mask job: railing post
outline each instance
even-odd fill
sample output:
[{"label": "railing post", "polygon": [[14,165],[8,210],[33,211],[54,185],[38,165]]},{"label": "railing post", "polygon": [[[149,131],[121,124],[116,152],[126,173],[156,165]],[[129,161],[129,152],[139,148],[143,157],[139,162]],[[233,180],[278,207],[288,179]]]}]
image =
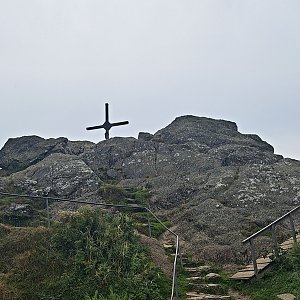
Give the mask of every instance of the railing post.
[{"label": "railing post", "polygon": [[179,300],[178,289],[178,284],[177,275],[177,271],[175,274],[175,286],[176,300]]},{"label": "railing post", "polygon": [[152,237],[151,227],[150,218],[150,214],[148,211],[147,215],[148,219],[148,227],[149,237]]},{"label": "railing post", "polygon": [[11,196],[16,196],[26,198],[45,199],[47,215],[48,227],[50,227],[50,223],[51,219],[50,220],[49,200],[72,203],[80,203],[85,205],[89,204],[91,205],[109,207],[113,207],[121,209],[127,208],[134,209],[138,208],[144,210],[145,210],[149,213],[148,218],[151,231],[151,227],[149,215],[159,222],[166,230],[176,237],[176,253],[174,261],[174,266],[172,274],[173,274],[172,279],[172,285],[171,300],[175,299],[174,298],[174,291],[178,300],[178,295],[177,276],[176,270],[178,251],[179,253],[179,237],[160,220],[149,208],[142,206],[134,206],[134,207],[127,205],[117,205],[105,203],[96,203],[92,202],[73,199],[68,199],[49,197],[36,196],[4,193],[0,191],[0,195]]},{"label": "railing post", "polygon": [[181,248],[179,243],[178,241],[178,246],[180,258],[180,262],[182,268],[183,266],[182,253]]},{"label": "railing post", "polygon": [[49,206],[48,199],[46,199],[46,203],[47,217],[47,223],[49,229],[50,227],[50,215]]},{"label": "railing post", "polygon": [[257,261],[255,260],[257,260],[255,246],[254,247],[253,239],[250,239],[250,245],[252,258],[254,270],[255,277],[257,277],[258,273]]},{"label": "railing post", "polygon": [[274,223],[271,227],[272,236],[272,240],[274,249],[274,254],[276,259],[277,258],[279,253],[278,252],[278,246],[276,234],[275,225]]},{"label": "railing post", "polygon": [[291,227],[292,235],[294,243],[298,242],[297,241],[296,232],[294,222],[291,214],[289,214],[290,225]]}]

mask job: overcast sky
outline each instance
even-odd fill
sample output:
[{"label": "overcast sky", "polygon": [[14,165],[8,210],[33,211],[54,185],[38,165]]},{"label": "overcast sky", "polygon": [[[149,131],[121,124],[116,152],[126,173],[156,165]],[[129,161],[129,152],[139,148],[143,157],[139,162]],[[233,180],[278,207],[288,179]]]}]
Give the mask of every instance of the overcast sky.
[{"label": "overcast sky", "polygon": [[235,121],[241,133],[255,133],[275,147],[275,152],[285,156],[300,159],[299,119],[300,99],[300,0],[91,0],[0,0],[0,149],[8,138],[34,134],[45,138],[64,136],[72,140],[90,140],[97,142],[105,138],[103,130],[85,131],[86,127],[104,123],[104,102],[110,102],[110,122],[129,120],[131,124],[110,130],[112,136],[137,136],[140,131],[153,133],[169,124],[177,116],[189,114]]}]

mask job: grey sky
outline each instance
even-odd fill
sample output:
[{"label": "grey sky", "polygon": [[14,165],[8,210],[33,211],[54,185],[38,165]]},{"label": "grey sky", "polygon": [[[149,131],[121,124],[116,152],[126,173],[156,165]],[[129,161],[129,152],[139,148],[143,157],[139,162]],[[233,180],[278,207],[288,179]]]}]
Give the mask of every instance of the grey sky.
[{"label": "grey sky", "polygon": [[111,136],[136,136],[141,131],[154,132],[170,123],[176,116],[190,114],[234,121],[242,133],[256,133],[275,147],[275,152],[285,156],[300,159],[299,119],[300,97],[300,0],[87,0],[0,0],[0,98],[1,104],[0,127],[0,149],[9,137],[35,134],[46,138],[51,137],[65,136],[72,140],[87,140],[98,141],[104,138],[104,131],[87,132],[84,127],[101,124],[104,120],[104,102],[110,102],[111,122],[130,120],[130,125],[112,129]]}]

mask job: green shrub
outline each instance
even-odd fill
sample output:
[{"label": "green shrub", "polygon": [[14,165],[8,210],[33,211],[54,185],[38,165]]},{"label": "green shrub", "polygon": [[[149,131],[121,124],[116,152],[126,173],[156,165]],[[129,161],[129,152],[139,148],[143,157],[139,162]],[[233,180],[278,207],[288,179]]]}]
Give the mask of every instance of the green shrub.
[{"label": "green shrub", "polygon": [[128,196],[126,191],[121,187],[115,184],[108,183],[104,183],[99,189],[99,195],[106,201],[104,202],[108,202],[116,204],[124,204],[125,201],[124,201],[127,196]]},{"label": "green shrub", "polygon": [[[47,224],[46,212],[45,209],[46,207],[45,200],[34,199],[34,200],[26,198],[16,197],[12,197],[0,196],[0,222],[14,226],[22,227],[29,226],[34,226],[34,227]],[[13,205],[19,205],[19,204],[23,205],[25,204],[29,204],[33,214],[28,215],[24,214],[21,214],[17,212],[11,211],[10,208]]]},{"label": "green shrub", "polygon": [[[151,230],[152,234],[152,236],[157,237],[158,237],[167,230],[166,229],[162,224],[161,224],[156,221],[157,222],[152,223],[153,225]],[[165,226],[169,228],[172,225],[170,221],[168,220],[162,222]]]},{"label": "green shrub", "polygon": [[[98,211],[89,208],[85,208],[76,213],[70,214],[64,218],[62,223],[56,223],[50,230],[46,230],[39,244],[35,238],[35,232],[31,234],[35,242],[31,244],[29,235],[25,244],[19,242],[17,236],[10,244],[10,248],[16,248],[20,250],[17,254],[18,259],[12,257],[9,268],[2,265],[0,272],[6,273],[5,283],[14,293],[14,299],[39,299],[50,300],[59,299],[70,300],[83,299],[88,295],[93,298],[106,299],[166,299],[168,295],[165,287],[167,280],[157,267],[149,259],[148,252],[140,242],[134,232],[132,221],[127,215],[119,213],[115,214],[102,214]],[[0,241],[0,249],[4,246],[5,238]],[[119,291],[116,295],[114,291]]]},{"label": "green shrub", "polygon": [[290,249],[286,255],[281,255],[276,261],[275,260],[277,269],[283,269],[281,270],[291,271],[300,272],[300,243],[298,243],[294,245],[292,249]]},{"label": "green shrub", "polygon": [[150,198],[150,194],[148,190],[144,189],[139,189],[133,193],[133,196],[137,203],[142,205],[146,205],[146,201]]},{"label": "green shrub", "polygon": [[98,293],[98,291],[95,292],[94,296],[90,297],[91,296],[87,296],[86,295],[85,300],[133,300],[133,298],[124,293],[120,295],[115,293],[111,290],[110,291],[109,295],[105,296],[103,296]]}]

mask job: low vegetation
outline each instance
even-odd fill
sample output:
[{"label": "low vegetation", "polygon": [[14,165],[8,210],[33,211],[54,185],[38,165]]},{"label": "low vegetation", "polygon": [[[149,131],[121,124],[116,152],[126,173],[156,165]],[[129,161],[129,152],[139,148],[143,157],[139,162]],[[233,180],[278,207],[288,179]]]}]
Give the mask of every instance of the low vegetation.
[{"label": "low vegetation", "polygon": [[119,185],[118,186],[118,182],[113,182],[109,181],[111,182],[106,182],[101,185],[98,191],[98,193],[107,203],[120,204],[132,204],[144,206],[148,206],[148,199],[150,198],[150,194],[148,190],[144,188],[141,189],[137,188],[125,188]]},{"label": "low vegetation", "polygon": [[4,196],[0,196],[0,223],[9,224],[15,226],[29,226],[34,227],[48,224],[47,223],[46,204],[44,200],[23,198]]},{"label": "low vegetation", "polygon": [[[100,187],[98,192],[100,196],[104,199],[106,203],[118,204],[127,205],[136,205],[144,207],[148,207],[148,200],[150,197],[150,192],[146,189],[128,188],[126,189],[120,186],[119,186],[117,182],[106,182]],[[140,211],[142,212],[137,212],[132,215],[134,222],[134,226],[140,233],[145,234],[149,234],[149,222],[151,229],[151,237],[159,237],[167,229],[163,226],[171,227],[171,222],[168,220],[161,220],[164,226],[155,219],[155,218],[145,211]]]},{"label": "low vegetation", "polygon": [[52,300],[57,299],[74,300],[78,299],[95,300],[109,299],[113,300],[146,299],[166,299],[169,295],[170,282],[154,264],[150,261],[148,252],[134,233],[133,221],[128,215],[119,213],[111,214],[102,214],[98,211],[89,208],[85,208],[76,213],[67,213],[49,229],[42,227],[14,227],[6,225],[1,225],[0,230],[0,299],[37,299]]}]

